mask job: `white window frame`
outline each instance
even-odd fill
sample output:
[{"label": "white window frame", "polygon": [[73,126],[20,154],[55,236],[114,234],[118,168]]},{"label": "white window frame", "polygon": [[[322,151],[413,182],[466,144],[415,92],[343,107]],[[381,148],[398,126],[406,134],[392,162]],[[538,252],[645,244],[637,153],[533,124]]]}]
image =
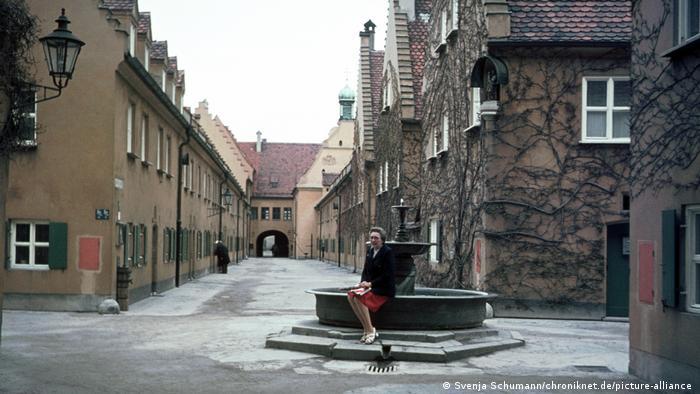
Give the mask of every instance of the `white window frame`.
[{"label": "white window frame", "polygon": [[385,161],[384,164],[384,183],[383,181],[384,187],[384,191],[387,191],[389,188],[389,181],[388,183],[389,177],[389,165],[388,161]]},{"label": "white window frame", "polygon": [[[629,81],[630,77],[618,76],[593,76],[591,77],[584,77],[582,83],[582,110],[581,117],[582,121],[581,138],[581,143],[630,143],[630,137],[617,138],[613,138],[613,113],[625,111],[630,112],[630,106],[614,106],[614,81]],[[606,135],[603,137],[591,137],[587,136],[587,116],[588,112],[606,112]],[[606,106],[587,106],[587,100],[588,83],[593,81],[606,81]]]},{"label": "white window frame", "polygon": [[144,67],[148,72],[150,65],[150,53],[149,48],[145,42],[144,43]]},{"label": "white window frame", "polygon": [[399,188],[400,186],[400,179],[401,173],[400,168],[400,164],[401,163],[397,162],[396,167],[396,177],[395,188]]},{"label": "white window frame", "polygon": [[156,149],[157,149],[156,154],[156,166],[157,170],[161,170],[163,166],[162,165],[162,147],[163,141],[164,131],[162,127],[158,127],[158,135]]},{"label": "white window frame", "polygon": [[163,92],[167,94],[166,84],[167,80],[167,71],[165,67],[164,67],[162,71],[161,80],[161,87],[163,91]]},{"label": "white window frame", "polygon": [[141,127],[140,142],[141,143],[140,150],[141,161],[147,161],[147,156],[148,149],[147,145],[148,137],[147,132],[148,134],[148,115],[144,113],[142,117]]},{"label": "white window frame", "polygon": [[[689,24],[690,12],[690,6],[691,2],[696,2],[699,0],[677,0],[677,4],[678,8],[674,11],[676,14],[676,19],[678,23],[675,27],[676,31],[675,31],[678,42],[675,45],[682,45],[697,38],[700,38],[700,31],[690,37],[690,28]],[[698,7],[698,12],[700,13],[700,7]],[[698,17],[700,20],[700,15]]]},{"label": "white window frame", "polygon": [[697,228],[696,215],[700,215],[700,205],[694,205],[686,208],[686,254],[686,289],[687,295],[686,307],[689,312],[700,314],[700,302],[694,302],[699,297],[700,289],[696,285],[697,276],[700,275],[700,250],[696,250],[696,238],[700,236],[697,232]]},{"label": "white window frame", "polygon": [[135,55],[136,39],[136,31],[135,27],[132,22],[132,24],[130,24],[129,41],[129,48],[128,48],[130,56],[134,57]]},{"label": "white window frame", "polygon": [[436,157],[439,152],[438,153],[439,140],[439,136],[435,128],[432,128],[432,143],[431,154],[432,152],[431,158],[432,158]]},{"label": "white window frame", "polygon": [[438,263],[437,257],[437,253],[439,245],[437,245],[438,241],[438,237],[439,221],[436,219],[431,219],[429,225],[429,240],[430,244],[429,251],[429,262],[434,263]]},{"label": "white window frame", "polygon": [[452,0],[451,9],[451,19],[450,30],[447,35],[449,37],[451,34],[459,29],[459,0]]},{"label": "white window frame", "polygon": [[379,166],[378,177],[378,190],[377,195],[381,194],[383,191],[383,166],[381,165]]},{"label": "white window frame", "polygon": [[470,127],[480,125],[481,118],[480,117],[480,111],[481,101],[480,92],[480,88],[476,87],[471,89],[471,123]]},{"label": "white window frame", "polygon": [[[11,221],[10,248],[10,269],[37,270],[50,270],[49,264],[35,264],[35,247],[45,247],[50,248],[50,242],[36,242],[36,225],[49,225],[49,222],[45,221],[20,221]],[[29,264],[16,264],[16,246],[25,246],[29,247]],[[26,224],[30,225],[30,234],[28,242],[17,242],[16,238],[17,232],[16,226],[19,224]]]},{"label": "white window frame", "polygon": [[441,13],[440,30],[440,45],[442,45],[446,44],[448,32],[447,31],[447,10],[448,9],[444,8]]},{"label": "white window frame", "polygon": [[171,137],[168,135],[165,140],[164,155],[164,169],[165,173],[169,174],[170,170],[170,153]]},{"label": "white window frame", "polygon": [[127,147],[127,153],[133,153],[134,141],[134,120],[135,104],[130,102],[127,109],[127,127],[126,131]]},{"label": "white window frame", "polygon": [[441,135],[442,139],[441,148],[440,153],[448,151],[449,147],[449,116],[445,113],[442,118],[442,131]]}]

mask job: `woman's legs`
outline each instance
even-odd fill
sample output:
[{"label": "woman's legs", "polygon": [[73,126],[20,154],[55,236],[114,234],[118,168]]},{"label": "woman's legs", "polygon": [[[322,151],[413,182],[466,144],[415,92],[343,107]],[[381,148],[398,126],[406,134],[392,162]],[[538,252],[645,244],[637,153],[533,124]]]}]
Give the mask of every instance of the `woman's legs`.
[{"label": "woman's legs", "polygon": [[353,311],[363,327],[364,335],[372,333],[373,329],[370,318],[369,311],[366,306],[361,303],[355,296],[348,296],[348,300]]}]

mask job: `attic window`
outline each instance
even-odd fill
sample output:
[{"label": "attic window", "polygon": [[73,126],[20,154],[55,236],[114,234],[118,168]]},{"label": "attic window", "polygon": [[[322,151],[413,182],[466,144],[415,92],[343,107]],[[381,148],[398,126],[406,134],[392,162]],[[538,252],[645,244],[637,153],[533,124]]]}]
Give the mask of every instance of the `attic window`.
[{"label": "attic window", "polygon": [[275,176],[271,176],[270,179],[270,186],[274,188],[274,187],[278,187],[279,182],[279,178]]}]

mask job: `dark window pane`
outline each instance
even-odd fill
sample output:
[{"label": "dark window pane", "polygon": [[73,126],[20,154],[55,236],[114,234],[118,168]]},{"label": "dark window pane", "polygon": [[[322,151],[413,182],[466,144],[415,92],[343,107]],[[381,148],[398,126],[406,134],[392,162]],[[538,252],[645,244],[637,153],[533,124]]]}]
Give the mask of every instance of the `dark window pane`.
[{"label": "dark window pane", "polygon": [[587,95],[587,106],[607,106],[607,81],[589,81],[587,87],[588,90]]},{"label": "dark window pane", "polygon": [[[700,214],[695,214],[695,252],[693,252],[697,255],[700,255]],[[698,288],[698,292],[700,293],[700,288]]]},{"label": "dark window pane", "polygon": [[49,248],[47,247],[36,247],[35,250],[35,264],[42,265],[48,265],[49,261]]},{"label": "dark window pane", "polygon": [[273,220],[279,220],[281,217],[281,209],[279,208],[273,208]]},{"label": "dark window pane", "polygon": [[28,224],[17,224],[16,227],[16,241],[19,242],[29,242],[30,240],[30,225]]},{"label": "dark window pane", "polygon": [[29,264],[29,247],[27,246],[16,246],[15,249],[15,264]]},{"label": "dark window pane", "polygon": [[630,99],[631,81],[614,81],[614,106],[630,106]]},{"label": "dark window pane", "polygon": [[606,112],[588,112],[587,115],[586,137],[606,137]]},{"label": "dark window pane", "polygon": [[49,225],[47,224],[37,224],[36,227],[36,237],[35,241],[38,242],[49,242]]},{"label": "dark window pane", "polygon": [[617,111],[613,113],[613,138],[630,138],[629,111]]},{"label": "dark window pane", "polygon": [[258,218],[258,208],[256,207],[251,207],[250,212],[251,217],[250,215],[251,220],[257,220]]},{"label": "dark window pane", "polygon": [[698,34],[700,29],[699,30],[700,7],[700,0],[689,0],[688,11],[688,38]]}]

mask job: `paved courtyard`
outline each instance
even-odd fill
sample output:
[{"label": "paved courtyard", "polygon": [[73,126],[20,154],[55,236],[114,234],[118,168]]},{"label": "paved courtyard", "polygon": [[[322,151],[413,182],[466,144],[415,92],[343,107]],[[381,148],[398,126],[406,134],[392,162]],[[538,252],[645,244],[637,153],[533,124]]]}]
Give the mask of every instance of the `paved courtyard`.
[{"label": "paved courtyard", "polygon": [[[371,372],[372,363],[332,360],[310,354],[264,348],[267,336],[287,330],[297,322],[314,318],[314,298],[303,290],[318,287],[346,286],[357,281],[360,275],[321,261],[272,258],[252,258],[230,267],[228,275],[210,274],[159,295],[131,305],[129,311],[116,315],[47,312],[5,311],[0,350],[0,392],[14,393],[177,392],[190,393],[248,392],[369,393],[437,393],[473,391],[499,392],[649,392],[628,386],[640,382],[627,375],[628,354],[628,324],[616,322],[492,319],[486,321],[491,327],[518,331],[527,341],[526,346],[447,364],[395,362],[393,371],[384,373]],[[570,385],[555,389],[514,390],[512,384],[552,383]],[[594,390],[582,384],[599,385],[603,382],[627,385],[620,390]]]}]

